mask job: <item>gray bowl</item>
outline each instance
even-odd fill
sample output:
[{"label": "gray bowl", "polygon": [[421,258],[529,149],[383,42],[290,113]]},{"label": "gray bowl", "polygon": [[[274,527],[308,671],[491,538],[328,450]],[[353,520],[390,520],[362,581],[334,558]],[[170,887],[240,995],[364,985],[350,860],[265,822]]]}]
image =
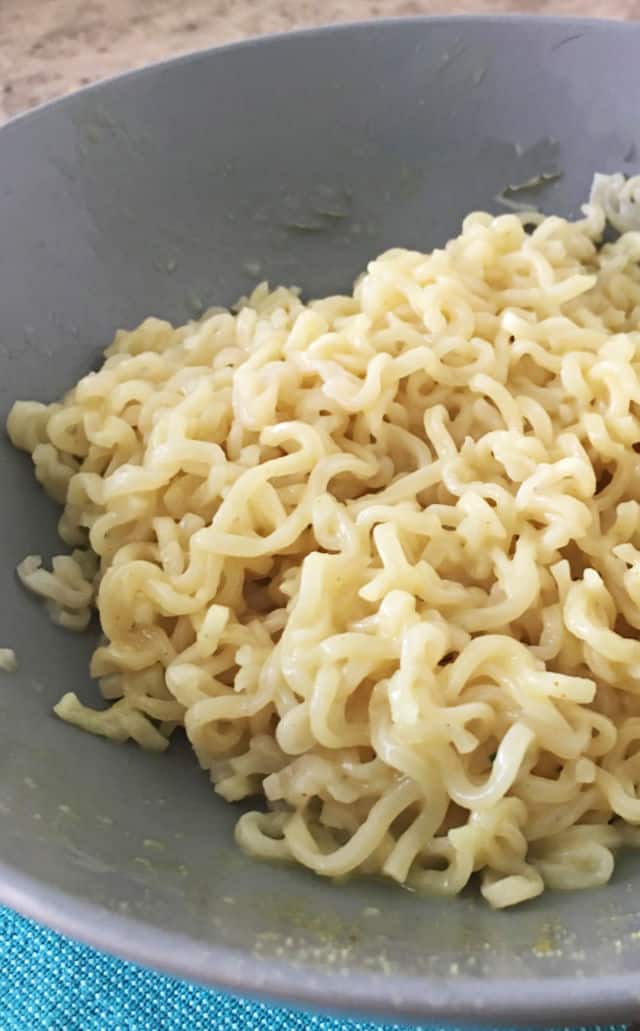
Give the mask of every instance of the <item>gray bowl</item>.
[{"label": "gray bowl", "polygon": [[[345,289],[369,257],[393,244],[428,249],[457,231],[462,215],[477,207],[499,210],[504,188],[540,172],[564,172],[537,195],[543,210],[577,214],[594,171],[637,170],[635,147],[639,145],[640,25],[558,20],[488,18],[396,21],[346,26],[259,41],[196,54],[90,88],[13,122],[0,132],[0,419],[15,398],[54,399],[93,365],[117,326],[132,326],[150,312],[181,321],[206,304],[232,302],[263,271],[272,282],[297,283],[309,294]],[[56,512],[34,483],[29,461],[0,440],[3,491],[0,509],[0,644],[16,647],[21,669],[0,683],[0,901],[91,944],[154,967],[235,991],[316,1007],[396,1018],[537,1023],[625,1019],[640,1010],[640,861],[622,855],[610,886],[582,894],[549,894],[515,911],[492,913],[472,892],[450,902],[422,899],[376,880],[332,884],[300,869],[262,864],[238,853],[231,835],[238,811],[215,796],[186,746],[160,758],[91,738],[53,718],[50,707],[66,689],[95,698],[86,670],[93,639],[60,631],[15,581],[14,566],[27,552],[57,552]],[[338,217],[317,215],[319,200],[342,205]]]}]

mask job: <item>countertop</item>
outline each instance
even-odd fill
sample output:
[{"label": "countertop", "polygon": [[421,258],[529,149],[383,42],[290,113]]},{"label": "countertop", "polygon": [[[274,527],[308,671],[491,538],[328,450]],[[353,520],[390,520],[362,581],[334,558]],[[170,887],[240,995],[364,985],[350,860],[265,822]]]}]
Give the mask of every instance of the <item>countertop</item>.
[{"label": "countertop", "polygon": [[640,18],[640,0],[535,0],[523,3],[518,0],[469,0],[465,3],[452,3],[447,0],[325,0],[321,10],[317,0],[115,0],[0,0],[0,122],[22,111],[95,80],[180,53],[246,37],[332,22],[404,15],[504,12]]}]

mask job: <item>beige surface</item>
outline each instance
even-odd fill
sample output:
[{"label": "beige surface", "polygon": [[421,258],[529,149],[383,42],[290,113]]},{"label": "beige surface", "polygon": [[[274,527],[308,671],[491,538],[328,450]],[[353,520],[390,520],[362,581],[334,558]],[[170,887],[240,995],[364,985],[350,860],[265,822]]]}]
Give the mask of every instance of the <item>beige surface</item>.
[{"label": "beige surface", "polygon": [[0,0],[0,120],[94,80],[175,54],[247,36],[336,21],[420,13],[449,13],[499,11],[629,17],[640,17],[640,0],[540,0],[524,3],[514,0],[469,0],[465,3],[451,3],[446,0],[325,0],[321,14],[319,0]]}]

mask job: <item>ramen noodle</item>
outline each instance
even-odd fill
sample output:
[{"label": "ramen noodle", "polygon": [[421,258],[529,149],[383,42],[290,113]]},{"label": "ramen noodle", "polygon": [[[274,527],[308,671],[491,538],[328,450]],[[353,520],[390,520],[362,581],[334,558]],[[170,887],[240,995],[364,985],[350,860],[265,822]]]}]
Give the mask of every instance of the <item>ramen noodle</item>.
[{"label": "ramen noodle", "polygon": [[418,891],[454,895],[478,872],[482,894],[493,907],[510,906],[550,888],[584,888],[609,881],[617,846],[640,843],[640,469],[640,232],[630,231],[601,246],[606,213],[623,229],[638,186],[600,181],[582,219],[472,213],[457,238],[428,254],[395,248],[372,261],[350,294],[303,303],[297,290],[259,286],[232,311],[215,309],[178,329],[154,317],[116,336],[99,371],[88,374],[58,403],[17,402],[7,422],[12,442],[32,455],[37,480],[63,508],[58,531],[71,553],[54,558],[51,571],[32,555],[17,568],[22,582],[44,598],[56,622],[82,631],[97,608],[103,636],[90,665],[108,707],[90,709],[69,692],[55,708],[58,716],[98,735],[161,751],[181,727],[219,794],[230,802],[261,795],[265,801],[237,821],[236,839],[251,855],[298,862],[327,877],[377,872]]},{"label": "ramen noodle", "polygon": [[17,658],[14,650],[9,648],[0,647],[0,669],[4,672],[15,672],[17,668]]}]

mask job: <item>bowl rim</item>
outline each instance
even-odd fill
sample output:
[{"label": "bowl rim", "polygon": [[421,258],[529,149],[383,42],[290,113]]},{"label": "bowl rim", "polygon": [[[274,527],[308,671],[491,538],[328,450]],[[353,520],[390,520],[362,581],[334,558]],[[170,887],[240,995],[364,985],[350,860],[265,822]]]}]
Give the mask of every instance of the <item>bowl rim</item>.
[{"label": "bowl rim", "polygon": [[[563,1022],[575,1026],[582,1022],[622,1022],[637,1018],[640,1007],[639,970],[578,980],[576,976],[549,977],[541,976],[525,979],[454,976],[434,979],[423,975],[352,973],[348,978],[279,960],[264,959],[236,947],[204,943],[182,933],[162,929],[55,888],[0,860],[0,904],[61,934],[99,950],[157,972],[262,1001],[359,1017],[408,1021],[445,1020],[499,1025],[532,1023],[538,1027]],[[9,118],[0,128],[0,135],[109,84],[125,82],[186,63],[215,59],[216,54],[313,37],[414,25],[481,25],[495,27],[539,25],[584,32],[620,31],[640,33],[640,23],[622,19],[516,13],[466,14],[455,15],[388,17],[333,23],[247,38],[199,49],[103,78]]]},{"label": "bowl rim", "polygon": [[472,977],[460,976],[438,979],[417,975],[358,972],[344,978],[328,972],[255,956],[243,949],[200,942],[180,932],[167,931],[74,897],[0,862],[0,904],[71,939],[154,972],[270,1004],[364,1018],[410,1021],[439,1020],[497,1026],[525,1026],[534,1021],[536,1026],[625,1023],[637,1017],[640,999],[636,973],[609,974],[589,979],[577,979],[575,975],[556,978],[537,977],[529,979]]},{"label": "bowl rim", "polygon": [[[336,33],[413,25],[419,26],[440,24],[467,25],[479,24],[498,27],[531,23],[559,28],[563,27],[591,31],[621,30],[627,32],[638,30],[640,21],[618,18],[588,16],[546,15],[523,12],[495,12],[483,14],[469,13],[435,15],[421,14],[340,21],[258,35],[254,35],[209,46],[187,50],[173,56],[99,78],[70,91],[17,113],[0,123],[1,133],[47,111],[63,105],[80,96],[87,96],[107,85],[120,83],[196,60],[207,60],[222,52],[228,52],[318,36],[329,36]],[[569,38],[558,41],[561,46]]]}]

